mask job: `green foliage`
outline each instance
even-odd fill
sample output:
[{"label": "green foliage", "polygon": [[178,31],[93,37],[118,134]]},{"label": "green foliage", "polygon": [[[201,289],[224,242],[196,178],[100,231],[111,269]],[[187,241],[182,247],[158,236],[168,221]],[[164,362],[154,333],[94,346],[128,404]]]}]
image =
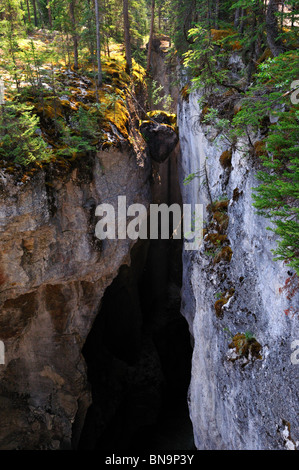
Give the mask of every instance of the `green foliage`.
[{"label": "green foliage", "polygon": [[271,126],[269,134],[266,140],[267,155],[262,158],[264,167],[267,169],[258,173],[260,184],[255,190],[255,194],[253,196],[255,201],[254,205],[260,214],[270,218],[274,224],[275,228],[269,228],[279,236],[278,247],[275,251],[276,259],[285,261],[299,273],[299,210],[298,206],[299,194],[299,114],[293,111],[278,113],[279,120],[276,125]]},{"label": "green foliage", "polygon": [[266,62],[260,66],[256,79],[256,85],[247,93],[242,105],[242,109],[234,118],[232,123],[233,127],[232,133],[236,136],[255,132],[260,129],[268,116],[275,117],[276,122],[269,125],[264,142],[265,151],[261,158],[265,170],[258,173],[260,184],[255,190],[253,197],[259,214],[269,218],[274,225],[269,229],[278,235],[278,248],[274,252],[276,259],[285,261],[299,273],[299,210],[298,206],[299,190],[299,106],[291,103],[290,96],[291,85],[295,78],[299,76],[299,56],[294,51],[290,51]]},{"label": "green foliage", "polygon": [[223,295],[223,293],[221,292],[219,292],[215,294],[214,296],[218,301]]},{"label": "green foliage", "polygon": [[[238,82],[231,83],[226,61],[233,51],[225,46],[240,37],[229,29],[225,32],[212,32],[199,24],[190,29],[189,34],[192,44],[188,52],[184,54],[184,63],[192,75],[193,88],[202,88],[203,96],[214,97],[215,107],[207,106],[200,120],[205,124],[211,124],[222,132],[227,141],[234,145],[240,137],[247,137],[253,155],[256,149],[252,140],[261,130],[264,134],[263,146],[266,150],[263,155],[258,155],[265,169],[258,173],[260,184],[254,191],[254,205],[260,214],[271,219],[272,226],[268,228],[278,236],[278,248],[274,251],[275,259],[284,261],[299,273],[299,211],[298,207],[299,185],[299,138],[298,105],[290,103],[291,84],[299,77],[299,57],[296,51],[290,50],[274,58],[270,58],[258,65],[257,73],[252,77],[254,84],[241,88]],[[241,105],[237,113],[230,119],[219,115],[219,97],[224,87],[233,89],[239,93]],[[257,1],[243,0],[234,4],[231,8],[254,6],[257,16],[261,4]],[[261,19],[255,30],[255,41],[265,25]],[[241,41],[243,46],[253,40],[249,37]],[[196,175],[190,175],[186,182],[190,182]],[[270,123],[269,116],[274,123]]]},{"label": "green foliage", "polygon": [[105,94],[106,104],[107,107],[111,107],[113,110],[114,114],[114,118],[115,120],[116,110],[116,105],[118,101],[123,101],[123,98],[117,93],[112,93],[108,94],[109,93]]},{"label": "green foliage", "polygon": [[196,171],[198,172],[194,172],[190,174],[183,180],[183,184],[186,185],[190,184],[194,179],[201,176],[201,175],[200,171]]},{"label": "green foliage", "polygon": [[60,135],[61,147],[56,154],[66,157],[76,158],[79,154],[83,154],[90,151],[94,151],[100,136],[100,128],[98,120],[102,115],[102,110],[98,103],[86,110],[84,107],[80,106],[77,113],[72,118],[72,129],[62,121],[59,121],[59,128],[58,130]]},{"label": "green foliage", "polygon": [[150,79],[148,82],[148,88],[149,92],[150,100],[153,106],[157,107],[157,106],[162,110],[167,112],[171,112],[171,108],[173,100],[171,96],[170,95],[165,93],[164,88],[164,87],[155,80]]},{"label": "green foliage", "polygon": [[184,55],[184,64],[190,71],[192,77],[193,89],[203,88],[206,90],[217,85],[226,78],[227,71],[224,68],[219,66],[219,62],[227,55],[215,47],[216,43],[212,39],[207,29],[198,24],[193,28],[189,30],[189,38],[193,41],[191,47]]},{"label": "green foliage", "polygon": [[[272,224],[270,228],[277,236],[278,247],[274,252],[275,259],[283,260],[299,274],[299,210],[298,206],[299,186],[299,138],[298,105],[290,101],[291,85],[299,76],[299,57],[294,46],[298,37],[298,27],[296,21],[298,10],[294,1],[286,2],[286,9],[277,15],[277,21],[280,34],[277,39],[283,40],[286,51],[273,58],[259,60],[267,45],[266,11],[262,0],[240,0],[228,5],[226,18],[221,9],[221,24],[217,22],[218,28],[214,29],[213,14],[199,15],[199,20],[189,28],[188,37],[190,44],[184,55],[184,65],[188,68],[194,89],[202,89],[202,99],[205,104],[201,118],[201,123],[215,126],[232,147],[241,139],[247,138],[251,153],[260,159],[264,169],[258,173],[259,185],[254,191],[254,204],[259,214],[269,218]],[[230,72],[228,60],[234,50],[239,50],[246,67],[244,77],[240,74],[234,77]],[[235,114],[224,114],[220,102],[226,88],[231,96],[237,93],[240,105]],[[258,152],[253,137],[263,132],[262,143]],[[204,2],[198,2],[198,12],[204,11]],[[185,179],[185,185],[198,175],[194,174]]]},{"label": "green foliage", "polygon": [[203,116],[202,121],[203,124],[211,124],[220,131],[227,129],[230,124],[230,123],[229,119],[219,117],[219,110],[215,108],[209,108],[208,112]]},{"label": "green foliage", "polygon": [[17,55],[19,47],[18,44],[18,39],[23,33],[21,26],[21,22],[22,14],[18,0],[1,0],[0,7],[0,15],[2,16],[2,20],[0,23],[0,46],[6,59],[4,63],[6,68],[14,79],[16,88],[19,89],[19,72],[17,62]]},{"label": "green foliage", "polygon": [[2,106],[0,114],[0,158],[7,162],[17,163],[25,166],[36,161],[42,162],[47,161],[51,158],[52,151],[47,148],[47,144],[39,134],[39,119],[32,112],[32,107],[22,104],[16,102],[12,102]]}]

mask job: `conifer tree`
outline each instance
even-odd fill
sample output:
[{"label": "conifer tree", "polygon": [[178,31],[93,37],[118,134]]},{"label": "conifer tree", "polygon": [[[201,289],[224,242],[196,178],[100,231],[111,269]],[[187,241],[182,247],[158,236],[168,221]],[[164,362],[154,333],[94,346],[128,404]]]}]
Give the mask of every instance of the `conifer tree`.
[{"label": "conifer tree", "polygon": [[49,150],[45,141],[37,132],[39,128],[39,119],[32,113],[33,107],[15,102],[2,105],[2,111],[0,114],[0,157],[3,161],[18,163],[25,166],[36,161],[48,161],[51,155],[51,150]]},{"label": "conifer tree", "polygon": [[128,0],[123,0],[123,8],[124,28],[125,47],[126,53],[126,59],[128,71],[131,71],[132,67],[132,62],[131,43],[130,30],[129,11]]},{"label": "conifer tree", "polygon": [[102,75],[101,54],[101,47],[100,30],[100,26],[99,7],[98,0],[95,0],[95,5],[96,25],[96,32],[97,52],[97,85],[100,86],[102,85]]}]

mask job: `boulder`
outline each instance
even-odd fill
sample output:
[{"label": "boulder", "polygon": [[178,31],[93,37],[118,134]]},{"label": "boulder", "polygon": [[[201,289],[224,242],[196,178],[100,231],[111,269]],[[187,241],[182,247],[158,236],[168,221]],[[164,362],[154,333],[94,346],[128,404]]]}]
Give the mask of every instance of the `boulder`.
[{"label": "boulder", "polygon": [[140,130],[146,141],[147,142],[149,151],[152,159],[157,162],[160,163],[164,162],[175,148],[177,144],[179,139],[177,134],[172,127],[168,125],[150,121],[144,121],[140,127]]}]

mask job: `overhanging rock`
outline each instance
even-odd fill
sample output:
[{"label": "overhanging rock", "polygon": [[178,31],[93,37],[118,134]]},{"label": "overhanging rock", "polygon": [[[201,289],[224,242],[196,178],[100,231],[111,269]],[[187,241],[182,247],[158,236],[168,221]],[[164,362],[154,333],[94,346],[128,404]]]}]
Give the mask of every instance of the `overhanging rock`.
[{"label": "overhanging rock", "polygon": [[146,121],[141,124],[140,129],[141,132],[147,142],[150,154],[152,159],[157,162],[160,163],[164,162],[175,148],[178,142],[178,136],[171,126],[150,121]]}]

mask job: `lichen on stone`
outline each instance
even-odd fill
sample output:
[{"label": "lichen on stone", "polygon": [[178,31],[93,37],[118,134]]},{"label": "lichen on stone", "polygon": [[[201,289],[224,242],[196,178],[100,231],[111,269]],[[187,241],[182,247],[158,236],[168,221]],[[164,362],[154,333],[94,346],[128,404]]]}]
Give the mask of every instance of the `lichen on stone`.
[{"label": "lichen on stone", "polygon": [[163,110],[154,110],[147,113],[147,116],[157,122],[161,124],[164,124],[169,126],[175,131],[177,131],[177,115],[174,113],[169,113]]},{"label": "lichen on stone", "polygon": [[230,262],[233,254],[233,252],[230,246],[225,246],[217,253],[214,259],[214,264],[216,264],[220,262],[221,261]]},{"label": "lichen on stone", "polygon": [[222,293],[221,292],[221,297],[215,302],[214,307],[216,315],[218,318],[222,318],[223,314],[223,306],[226,305],[233,296],[235,292],[235,290],[234,288],[230,288],[230,289]]},{"label": "lichen on stone", "polygon": [[221,165],[224,169],[232,167],[231,166],[232,152],[231,148],[230,150],[227,150],[222,153],[219,160]]},{"label": "lichen on stone", "polygon": [[190,88],[191,87],[187,84],[181,89],[180,93],[182,100],[185,100],[183,101],[189,102]]},{"label": "lichen on stone", "polygon": [[244,364],[245,366],[249,361],[253,361],[257,359],[261,360],[262,358],[261,353],[262,349],[261,345],[251,333],[248,332],[244,333],[238,333],[234,335],[229,346],[231,353],[228,358],[233,361],[237,359],[245,359]]}]

